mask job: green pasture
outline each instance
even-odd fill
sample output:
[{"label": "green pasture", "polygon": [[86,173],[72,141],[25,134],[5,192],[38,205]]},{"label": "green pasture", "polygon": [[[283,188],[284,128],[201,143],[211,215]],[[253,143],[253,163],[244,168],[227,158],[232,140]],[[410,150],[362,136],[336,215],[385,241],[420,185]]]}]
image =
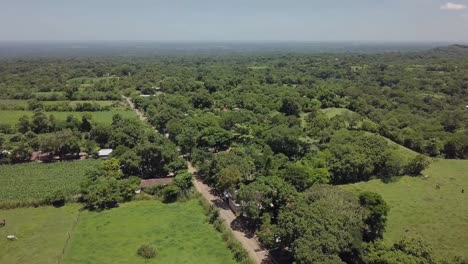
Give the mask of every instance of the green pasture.
[{"label": "green pasture", "polygon": [[[58,263],[68,237],[68,232],[71,232],[74,224],[78,217],[80,204],[72,204],[59,208],[55,208],[50,206],[35,208],[19,208],[11,210],[0,210],[0,219],[6,219],[6,226],[0,228],[0,263],[9,264],[21,264],[28,263],[43,264]],[[9,241],[5,238],[9,235],[13,235],[17,237],[17,241]]]},{"label": "green pasture", "polygon": [[[71,204],[58,208],[51,207],[27,208],[21,208],[9,210],[0,210],[0,218],[7,220],[7,226],[0,229],[0,263],[16,264],[31,263],[39,264],[60,263],[68,264],[73,263],[152,263],[177,264],[181,263],[232,264],[236,263],[231,252],[227,247],[220,234],[207,222],[203,209],[196,200],[166,204],[151,199],[150,201],[137,201],[123,204],[118,208],[97,212],[84,211],[79,204]],[[146,260],[136,254],[138,247],[143,244],[151,244],[156,248],[157,254],[154,259]],[[10,241],[6,240],[6,235],[16,235],[18,241]]]},{"label": "green pasture", "polygon": [[387,183],[377,180],[342,186],[346,189],[358,192],[365,191],[371,191],[379,193],[391,207],[386,230],[383,241],[394,242],[405,236],[411,237],[416,236],[422,237],[432,245],[435,253],[439,256],[451,256],[456,255],[468,257],[468,160],[442,160],[436,159],[424,173],[428,177],[410,177],[406,176],[394,182]]},{"label": "green pasture", "polygon": [[[155,201],[140,201],[123,204],[118,208],[100,212],[93,212],[85,211],[81,213],[79,222],[65,253],[62,263],[66,264],[73,263],[81,264],[90,263],[159,263],[163,264],[196,263],[215,264],[222,263],[226,264],[235,263],[232,253],[228,250],[220,235],[206,220],[203,209],[196,199],[191,201],[166,204]],[[147,261],[135,254],[141,244],[150,244],[156,248],[157,254],[155,258]]]}]

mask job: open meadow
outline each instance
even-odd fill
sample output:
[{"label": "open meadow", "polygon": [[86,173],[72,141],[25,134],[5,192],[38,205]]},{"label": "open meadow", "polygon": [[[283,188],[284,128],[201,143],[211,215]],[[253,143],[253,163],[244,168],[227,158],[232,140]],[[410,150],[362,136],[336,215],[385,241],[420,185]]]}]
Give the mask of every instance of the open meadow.
[{"label": "open meadow", "polygon": [[[402,177],[395,182],[385,183],[380,180],[375,180],[342,186],[346,189],[354,191],[372,191],[381,194],[391,208],[389,214],[384,240],[388,242],[394,242],[405,236],[420,236],[430,243],[437,255],[442,256],[458,255],[468,257],[468,208],[468,160],[435,160],[424,173],[427,177]],[[464,188],[465,192],[461,193]]]},{"label": "open meadow", "polygon": [[[80,204],[68,204],[63,207],[55,208],[50,206],[35,208],[20,208],[8,210],[0,210],[0,218],[7,220],[7,226],[0,228],[0,263],[18,264],[25,263],[45,264],[54,263],[166,263],[181,263],[232,264],[236,263],[231,252],[226,246],[218,232],[207,221],[203,209],[196,199],[185,202],[179,202],[167,204],[152,200],[148,201],[137,201],[123,204],[118,208],[96,212],[82,210]],[[141,244],[152,244],[156,249],[156,258],[147,261],[135,254]],[[14,235],[19,239],[15,241],[9,241],[4,238],[8,235]]]},{"label": "open meadow", "polygon": [[80,183],[84,178],[87,171],[97,166],[101,160],[91,160],[48,163],[32,163],[9,165],[0,165],[0,206],[18,203],[28,204],[30,202],[41,201],[49,194],[61,189],[65,194],[75,194],[79,192]]},{"label": "open meadow", "polygon": [[[61,263],[75,263],[79,264],[90,263],[159,263],[169,264],[194,263],[215,264],[222,263],[226,264],[235,263],[232,253],[228,250],[219,233],[207,222],[203,209],[196,199],[185,202],[178,202],[169,204],[153,201],[139,201],[123,204],[118,208],[100,212],[83,211],[80,216],[79,222],[66,249],[64,257]],[[141,244],[150,244],[156,248],[156,258],[146,261],[135,253]]]},{"label": "open meadow", "polygon": [[[60,208],[55,208],[50,206],[35,208],[20,208],[8,210],[0,210],[0,219],[6,219],[6,227],[0,227],[0,263],[11,264],[29,263],[42,264],[58,263],[68,237],[68,232],[71,232],[73,225],[77,218],[81,206],[78,204],[71,204]],[[5,237],[9,235],[16,235],[17,241],[8,241]]]}]

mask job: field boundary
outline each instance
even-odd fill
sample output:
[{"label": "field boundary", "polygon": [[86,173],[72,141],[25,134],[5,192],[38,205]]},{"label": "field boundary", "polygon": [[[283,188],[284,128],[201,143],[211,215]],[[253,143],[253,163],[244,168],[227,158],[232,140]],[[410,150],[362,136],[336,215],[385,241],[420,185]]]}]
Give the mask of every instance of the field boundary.
[{"label": "field boundary", "polygon": [[73,223],[71,230],[68,232],[67,233],[67,238],[64,244],[64,246],[61,253],[60,254],[59,258],[58,256],[57,264],[60,264],[62,260],[72,235],[74,232],[79,222],[82,209],[80,209],[74,222]]}]

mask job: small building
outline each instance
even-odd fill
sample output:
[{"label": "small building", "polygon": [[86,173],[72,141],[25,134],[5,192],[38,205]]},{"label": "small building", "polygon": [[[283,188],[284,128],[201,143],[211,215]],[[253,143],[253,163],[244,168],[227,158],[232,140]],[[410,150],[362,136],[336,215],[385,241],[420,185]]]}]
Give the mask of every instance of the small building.
[{"label": "small building", "polygon": [[35,151],[31,153],[30,161],[43,162],[50,162],[54,160],[54,156],[49,152]]},{"label": "small building", "polygon": [[107,159],[109,156],[113,151],[113,149],[100,149],[98,152],[98,157],[102,159]]},{"label": "small building", "polygon": [[240,204],[236,203],[235,198],[237,191],[234,193],[234,197],[229,191],[224,191],[223,194],[224,200],[229,207],[234,213],[237,216],[241,214],[241,208]]},{"label": "small building", "polygon": [[79,154],[79,158],[80,160],[84,160],[88,159],[88,155],[89,157],[88,153],[84,152],[80,152]]}]

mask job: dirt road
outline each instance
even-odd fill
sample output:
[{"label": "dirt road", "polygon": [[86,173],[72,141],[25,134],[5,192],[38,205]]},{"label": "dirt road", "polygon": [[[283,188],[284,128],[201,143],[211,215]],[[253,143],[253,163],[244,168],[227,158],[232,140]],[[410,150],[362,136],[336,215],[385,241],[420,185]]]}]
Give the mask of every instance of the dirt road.
[{"label": "dirt road", "polygon": [[134,104],[129,97],[123,96],[123,97],[132,109],[138,116],[141,121],[146,122],[147,122],[147,119],[143,112],[136,108]]},{"label": "dirt road", "polygon": [[[262,249],[260,244],[254,237],[250,237],[242,231],[232,229],[233,223],[236,219],[236,215],[228,208],[222,205],[224,202],[218,197],[212,194],[211,188],[200,180],[195,177],[194,184],[197,191],[202,194],[202,196],[212,204],[219,208],[219,213],[220,217],[224,220],[226,224],[231,230],[235,237],[242,245],[248,252],[251,258],[258,264],[263,263],[271,263],[268,256],[268,252]],[[197,170],[192,165],[190,162],[187,162],[188,170],[191,174],[196,174]]]}]

